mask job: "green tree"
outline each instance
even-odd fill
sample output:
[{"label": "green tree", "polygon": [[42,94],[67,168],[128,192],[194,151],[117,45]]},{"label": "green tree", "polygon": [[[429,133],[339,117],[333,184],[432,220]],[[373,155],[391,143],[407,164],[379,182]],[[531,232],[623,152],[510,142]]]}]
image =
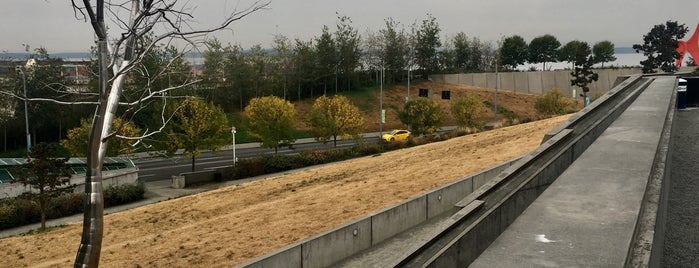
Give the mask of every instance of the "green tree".
[{"label": "green tree", "polygon": [[278,89],[274,92],[282,91],[280,95],[285,99],[289,98],[288,94],[287,96],[289,82],[292,70],[292,60],[293,56],[292,45],[288,38],[282,35],[275,35],[274,40],[273,39],[275,53],[273,57],[275,70],[273,73],[276,83],[273,85]]},{"label": "green tree", "polygon": [[269,56],[259,43],[250,48],[246,56],[246,62],[249,64],[253,74],[249,77],[252,81],[252,87],[255,91],[255,97],[263,96],[268,95],[273,93],[269,91],[260,91],[263,90],[269,90],[268,82],[267,78],[270,74],[268,68]]},{"label": "green tree", "polygon": [[[358,32],[351,24],[352,22],[350,18],[346,16],[338,16],[337,28],[335,34],[335,42],[338,55],[336,66],[336,82],[338,71],[345,79],[346,90],[350,90],[351,86],[351,79],[355,71],[359,66],[359,62],[361,54],[362,53],[359,46],[361,41]],[[336,84],[336,92],[338,90]]]},{"label": "green tree", "polygon": [[546,62],[557,62],[558,49],[561,45],[559,41],[552,35],[547,34],[535,38],[531,41],[528,47],[528,61],[534,64],[538,63],[542,63],[543,70],[546,71]]},{"label": "green tree", "polygon": [[280,98],[273,96],[266,96],[268,97],[253,98],[244,111],[247,118],[246,123],[250,137],[253,139],[261,142],[262,147],[274,148],[276,154],[280,145],[290,145],[294,142],[293,135],[293,131],[296,121],[296,113],[293,104]]},{"label": "green tree", "polygon": [[643,36],[643,44],[634,44],[633,49],[638,53],[642,50],[647,59],[640,62],[644,73],[655,73],[655,69],[659,68],[665,72],[673,72],[677,70],[677,66],[675,66],[675,61],[681,56],[676,50],[678,46],[678,40],[682,39],[689,30],[684,24],[680,24],[676,21],[668,21],[664,24],[659,24],[654,26],[647,34]]},{"label": "green tree", "polygon": [[444,116],[444,112],[438,103],[428,98],[415,98],[417,99],[412,99],[405,104],[403,109],[399,113],[399,117],[402,122],[410,127],[411,131],[417,135],[434,133],[441,126]]},{"label": "green tree", "polygon": [[172,120],[168,126],[169,128],[167,142],[168,152],[171,156],[177,149],[184,149],[184,156],[191,157],[191,170],[195,172],[195,158],[200,154],[202,149],[216,150],[229,143],[228,134],[230,130],[225,114],[220,107],[197,98],[193,97],[188,97],[179,103],[173,116]]},{"label": "green tree", "polygon": [[331,137],[335,146],[337,146],[337,136],[358,136],[364,128],[364,120],[358,108],[352,104],[347,97],[341,95],[337,95],[331,98],[323,96],[316,99],[308,115],[308,124],[313,130],[318,139],[327,142]]},{"label": "green tree", "polygon": [[205,92],[201,92],[206,96],[208,100],[212,101],[217,104],[221,104],[224,108],[231,111],[229,107],[223,106],[223,103],[230,105],[234,105],[235,101],[231,100],[232,94],[226,94],[229,89],[224,81],[226,81],[225,70],[227,64],[226,60],[228,51],[220,42],[219,40],[214,38],[205,42],[206,49],[203,53],[204,62],[203,65],[203,70],[200,77],[202,81],[198,86]]},{"label": "green tree", "polygon": [[438,51],[442,44],[440,40],[439,34],[441,30],[436,20],[431,14],[427,14],[427,19],[423,20],[421,25],[417,30],[415,34],[416,41],[415,46],[415,60],[417,64],[421,69],[424,75],[437,72],[440,70],[439,65],[439,55]]},{"label": "green tree", "polygon": [[578,49],[584,42],[577,40],[572,40],[559,49],[558,54],[558,59],[561,61],[565,61],[570,63],[574,63],[576,60],[578,52]]},{"label": "green tree", "polygon": [[524,64],[527,60],[528,47],[526,42],[521,36],[517,35],[513,35],[508,37],[503,40],[502,46],[500,50],[500,62],[504,65],[508,66],[512,69],[516,69],[517,66]]},{"label": "green tree", "polygon": [[317,55],[316,51],[313,45],[312,41],[304,41],[296,39],[295,45],[293,49],[294,53],[294,56],[292,60],[293,70],[293,77],[297,90],[297,100],[301,100],[302,96],[314,96],[314,84],[316,75],[319,70],[316,63]]},{"label": "green tree", "polygon": [[[82,119],[80,126],[69,130],[68,131],[66,139],[61,140],[60,144],[70,152],[73,157],[86,157],[86,147],[87,149],[90,129],[92,125],[91,120],[86,119]],[[112,130],[116,131],[116,135],[127,137],[137,137],[140,133],[140,129],[131,122],[122,120],[121,118],[115,118],[112,124]],[[127,154],[133,152],[134,148],[129,140],[125,139],[117,139],[111,141],[106,153],[107,156],[117,156],[120,154]]]},{"label": "green tree", "polygon": [[390,18],[385,20],[386,29],[380,30],[380,36],[383,43],[380,54],[381,61],[383,62],[384,67],[388,70],[389,76],[389,80],[394,82],[398,81],[399,73],[407,68],[408,41],[404,29],[399,29],[399,23]]},{"label": "green tree", "polygon": [[37,191],[35,192],[28,192],[32,199],[36,201],[39,205],[41,217],[41,230],[45,229],[46,215],[50,199],[72,191],[74,187],[69,186],[71,174],[65,165],[69,158],[54,158],[56,151],[55,145],[44,143],[38,143],[30,151],[26,162],[14,170],[20,177],[11,183],[19,182]]},{"label": "green tree", "polygon": [[316,39],[316,44],[315,48],[317,59],[317,67],[318,71],[317,74],[321,76],[324,93],[327,93],[327,88],[331,81],[330,81],[336,74],[336,69],[338,62],[338,55],[335,42],[327,26],[324,26],[320,37]]},{"label": "green tree", "polygon": [[479,129],[483,127],[484,121],[480,120],[480,114],[484,111],[485,107],[481,100],[475,96],[471,95],[467,96],[463,96],[451,104],[450,108],[452,114],[456,120],[459,127],[463,128],[467,127]]},{"label": "green tree", "polygon": [[442,66],[449,71],[477,72],[486,70],[490,67],[492,56],[492,51],[490,44],[482,42],[481,40],[475,37],[469,38],[464,32],[460,32],[449,41],[447,41],[440,51]]},{"label": "green tree", "polygon": [[571,74],[573,78],[571,80],[571,85],[580,87],[583,92],[581,95],[584,98],[586,98],[589,91],[589,84],[593,82],[598,80],[598,74],[593,72],[592,67],[594,60],[591,54],[591,50],[589,46],[586,42],[582,42],[576,47],[576,51],[574,61],[574,68]]},{"label": "green tree", "polygon": [[[169,97],[191,95],[192,93],[190,86],[182,86],[187,84],[189,79],[189,65],[184,59],[184,55],[173,46],[167,46],[160,44],[155,44],[148,52],[143,55],[143,59],[135,66],[133,71],[130,75],[130,79],[125,82],[123,99],[129,102],[138,103],[128,109],[134,113],[130,120],[137,126],[143,129],[157,129],[162,123],[160,115],[163,106],[166,105],[162,98],[157,98],[146,101],[137,101],[143,97],[143,91],[154,92],[167,90],[167,93],[157,94],[161,96],[166,95]],[[147,35],[146,39],[149,43],[153,37]]]},{"label": "green tree", "polygon": [[233,104],[234,102],[230,100],[237,99],[240,111],[244,109],[244,104],[253,95],[251,93],[246,94],[246,91],[254,87],[254,83],[253,78],[255,71],[254,67],[250,64],[249,59],[244,53],[242,47],[238,45],[230,46],[225,47],[226,63],[224,70],[224,77],[226,86],[224,91],[221,91],[215,98],[221,100],[213,102],[226,107],[224,106]]},{"label": "green tree", "polygon": [[616,60],[615,53],[615,47],[613,43],[605,40],[606,41],[601,41],[594,44],[592,49],[594,64],[601,63],[604,68],[604,63],[608,62],[612,62]]},{"label": "green tree", "polygon": [[[62,66],[64,63],[63,59],[51,56],[46,48],[36,48],[27,60],[27,64],[21,67],[21,71],[16,72],[12,69],[13,75],[9,76],[7,82],[10,86],[10,90],[18,96],[24,96],[24,86],[26,80],[26,90],[28,98],[54,99],[63,102],[72,102],[79,98],[74,94],[57,94],[57,92],[69,92],[76,89],[67,78]],[[44,101],[30,101],[26,103],[28,107],[27,115],[29,122],[29,130],[31,134],[32,143],[48,141],[58,141],[63,134],[64,127],[78,125],[80,117],[87,116],[85,106],[77,105],[67,107],[54,102]],[[20,126],[24,134],[25,116],[24,101],[16,101],[14,108],[14,120],[8,120],[7,125]],[[17,144],[27,144],[23,142]]]}]

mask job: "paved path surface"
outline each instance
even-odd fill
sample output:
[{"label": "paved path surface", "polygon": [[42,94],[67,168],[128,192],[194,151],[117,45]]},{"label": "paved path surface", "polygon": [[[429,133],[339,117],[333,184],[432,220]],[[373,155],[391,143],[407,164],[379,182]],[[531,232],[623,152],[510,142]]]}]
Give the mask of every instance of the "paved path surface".
[{"label": "paved path surface", "polygon": [[627,252],[633,236],[636,222],[663,128],[675,83],[675,76],[656,79],[600,137],[506,229],[470,267],[624,267]]}]

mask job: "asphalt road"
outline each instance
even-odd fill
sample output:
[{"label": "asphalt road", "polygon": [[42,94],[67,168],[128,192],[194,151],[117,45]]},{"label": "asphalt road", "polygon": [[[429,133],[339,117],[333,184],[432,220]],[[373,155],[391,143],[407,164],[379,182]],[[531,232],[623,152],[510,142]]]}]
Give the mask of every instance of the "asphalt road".
[{"label": "asphalt road", "polygon": [[[139,168],[138,176],[141,181],[154,181],[170,179],[171,176],[186,172],[191,172],[191,158],[183,158],[180,154],[171,158],[161,157],[145,157],[133,159],[134,164]],[[200,171],[232,165],[233,161],[233,155],[231,147],[214,152],[204,152],[195,159],[195,171]],[[310,150],[333,149],[332,141],[326,144],[309,139],[296,142],[290,150],[287,146],[279,149],[279,154],[288,154],[299,153],[306,150]],[[274,154],[274,150],[267,148],[260,148],[258,144],[238,144],[236,147],[236,155],[238,159],[254,157],[265,155]],[[338,141],[337,148],[352,146],[357,143],[353,140],[346,140],[342,141]],[[373,142],[377,140],[369,138],[364,141]]]},{"label": "asphalt road", "polygon": [[699,114],[699,108],[690,108],[683,110],[676,110],[672,133],[672,149],[670,153],[671,160],[670,191],[668,197],[666,228],[662,263],[662,267],[699,267],[699,227],[697,223],[699,216],[699,182],[697,175],[699,168],[699,163],[696,156],[699,149],[699,144],[696,137],[699,133],[699,125],[697,121]]}]

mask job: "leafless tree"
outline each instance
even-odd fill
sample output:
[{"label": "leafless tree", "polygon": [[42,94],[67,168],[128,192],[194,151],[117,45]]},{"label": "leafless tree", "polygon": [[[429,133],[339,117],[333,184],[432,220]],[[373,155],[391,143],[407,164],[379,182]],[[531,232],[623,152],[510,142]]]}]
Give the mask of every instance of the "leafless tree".
[{"label": "leafless tree", "polygon": [[[232,10],[227,17],[223,18],[221,24],[204,29],[194,29],[190,26],[192,18],[191,11],[182,5],[178,5],[177,0],[85,0],[81,1],[71,0],[76,18],[89,21],[97,39],[97,57],[99,65],[99,98],[92,125],[87,156],[87,171],[85,179],[85,207],[82,237],[74,265],[76,267],[97,267],[99,263],[103,232],[103,210],[102,167],[109,138],[115,137],[114,131],[110,129],[122,96],[123,86],[128,74],[133,71],[146,53],[160,42],[168,42],[178,39],[190,44],[196,44],[196,38],[200,38],[209,33],[227,28],[232,23],[268,6],[268,1],[256,1],[245,7]],[[138,101],[124,104],[133,109],[138,109],[142,103],[162,95],[172,88],[154,90],[146,88]],[[121,31],[117,35],[109,36],[109,30]],[[144,38],[149,32],[153,34],[154,38]],[[107,28],[107,23],[117,26]]]}]

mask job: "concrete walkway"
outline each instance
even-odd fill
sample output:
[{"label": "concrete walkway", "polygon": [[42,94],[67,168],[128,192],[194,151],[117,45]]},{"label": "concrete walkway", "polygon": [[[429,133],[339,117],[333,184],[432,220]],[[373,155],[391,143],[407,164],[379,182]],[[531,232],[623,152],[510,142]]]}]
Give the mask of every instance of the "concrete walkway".
[{"label": "concrete walkway", "polygon": [[546,190],[487,248],[470,267],[624,267],[642,202],[657,150],[676,80],[672,77],[658,77],[618,119]]}]

